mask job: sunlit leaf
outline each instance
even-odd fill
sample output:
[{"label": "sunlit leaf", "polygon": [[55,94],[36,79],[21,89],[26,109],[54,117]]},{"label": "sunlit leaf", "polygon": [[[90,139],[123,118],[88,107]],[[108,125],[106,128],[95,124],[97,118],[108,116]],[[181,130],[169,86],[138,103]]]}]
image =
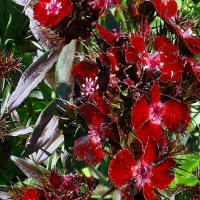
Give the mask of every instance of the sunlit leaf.
[{"label": "sunlit leaf", "polygon": [[42,177],[43,175],[48,173],[48,170],[47,170],[41,166],[34,164],[31,160],[27,159],[24,159],[13,156],[11,156],[11,159],[19,168],[27,177],[31,177],[37,179]]},{"label": "sunlit leaf", "polygon": [[42,81],[46,73],[46,72],[50,70],[54,63],[57,59],[59,53],[58,51],[54,51],[54,52],[44,54],[41,57],[28,67],[22,75],[18,83],[16,88],[13,93],[12,93],[6,106],[9,111],[16,109],[27,97],[32,90]]}]

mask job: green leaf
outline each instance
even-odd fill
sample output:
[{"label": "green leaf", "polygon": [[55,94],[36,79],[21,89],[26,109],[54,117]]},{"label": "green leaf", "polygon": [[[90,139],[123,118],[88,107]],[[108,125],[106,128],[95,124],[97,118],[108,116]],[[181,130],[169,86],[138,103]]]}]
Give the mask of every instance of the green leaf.
[{"label": "green leaf", "polygon": [[13,156],[11,156],[11,159],[19,168],[27,177],[31,177],[35,179],[41,178],[44,174],[48,174],[50,172],[41,166],[34,164],[31,160],[27,159],[23,159]]},{"label": "green leaf", "polygon": [[56,132],[58,125],[58,116],[57,118],[54,114],[56,113],[56,104],[54,101],[50,103],[40,115],[35,125],[33,132],[28,140],[29,141],[27,144],[23,153],[24,156],[26,156],[33,153],[33,152],[37,151],[41,148],[45,146],[49,140]]},{"label": "green leaf", "polygon": [[17,108],[27,97],[34,88],[44,79],[45,75],[51,68],[56,61],[59,53],[59,51],[52,51],[47,53],[46,53],[41,56],[24,71],[14,91],[11,95],[8,101],[6,108],[10,111],[11,111]]},{"label": "green leaf", "polygon": [[181,185],[192,186],[196,185],[198,182],[198,178],[193,174],[191,173],[199,166],[200,162],[200,155],[194,154],[188,154],[184,155],[177,155],[176,158],[179,165],[180,163],[179,169],[178,167],[175,171],[175,179],[170,185],[171,188],[176,188],[177,185]]},{"label": "green leaf", "polygon": [[72,66],[74,61],[76,49],[77,44],[77,40],[72,40],[71,43],[67,44],[62,50],[59,56],[56,66],[56,75],[57,95],[58,97],[62,97],[64,99],[68,99],[69,97],[70,89],[69,84],[70,86],[71,70]]}]

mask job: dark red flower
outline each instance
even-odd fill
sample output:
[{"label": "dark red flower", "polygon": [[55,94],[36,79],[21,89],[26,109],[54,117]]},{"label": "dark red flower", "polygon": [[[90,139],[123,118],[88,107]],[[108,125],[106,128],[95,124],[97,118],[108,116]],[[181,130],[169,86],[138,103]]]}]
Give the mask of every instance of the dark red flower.
[{"label": "dark red flower", "polygon": [[173,181],[174,177],[172,171],[175,166],[175,162],[170,158],[165,158],[164,160],[160,160],[156,154],[155,146],[153,141],[149,140],[143,150],[143,154],[141,158],[137,160],[134,157],[133,153],[129,150],[125,148],[119,151],[111,161],[109,165],[108,173],[111,180],[118,188],[122,188],[134,182],[137,190],[139,191],[143,190],[143,193],[146,200],[154,200],[154,189],[166,189],[171,182]]},{"label": "dark red flower", "polygon": [[148,73],[155,71],[161,72],[160,81],[164,82],[171,81],[176,81],[180,80],[183,72],[183,67],[180,61],[178,54],[178,50],[174,44],[169,41],[169,39],[164,36],[157,36],[155,37],[154,46],[153,52],[151,53],[146,52],[143,37],[136,34],[133,34],[130,39],[130,42],[132,46],[127,48],[126,51],[126,60],[129,64],[130,63],[134,62],[144,69],[146,69]]},{"label": "dark red flower", "polygon": [[88,136],[85,136],[80,138],[75,141],[73,149],[74,151],[74,155],[78,158],[76,159],[84,161],[88,164],[95,164],[101,162],[105,155],[104,151],[102,150],[101,139],[101,130],[100,130],[103,123],[107,114],[109,114],[110,110],[109,104],[106,101],[103,97],[98,95],[98,93],[95,93],[87,100],[91,103],[85,103],[80,106],[77,110],[78,113],[84,118],[86,123],[87,123],[88,129]]},{"label": "dark red flower", "polygon": [[38,0],[34,5],[33,11],[34,13],[34,17],[40,24],[41,25],[47,27],[52,27],[58,24],[61,20],[70,15],[73,9],[73,7],[70,1],[71,0]]},{"label": "dark red flower", "polygon": [[85,96],[83,97],[88,97],[94,93],[99,87],[98,83],[97,85],[98,73],[98,68],[96,64],[95,63],[91,63],[83,61],[79,63],[73,65],[71,73],[75,80],[79,83],[81,90],[81,95]]},{"label": "dark red flower", "polygon": [[[180,80],[183,72],[183,67],[180,61],[178,49],[167,37],[163,36],[156,36],[154,42],[154,51],[159,53],[160,65],[158,70],[160,70],[162,74],[161,73],[160,81],[164,82],[169,81],[176,81]],[[154,66],[151,67],[154,68]]]},{"label": "dark red flower", "polygon": [[163,123],[168,130],[176,132],[182,132],[188,125],[191,119],[187,105],[174,100],[171,100],[164,103],[160,102],[160,89],[158,83],[155,83],[150,93],[150,104],[143,95],[132,107],[132,117],[131,115],[132,124],[135,130],[136,137],[140,138],[146,144],[150,132],[152,138],[159,140],[163,138]]},{"label": "dark red flower", "polygon": [[27,188],[21,198],[21,200],[40,200],[40,199],[35,189],[33,188]]},{"label": "dark red flower", "polygon": [[50,179],[49,177],[50,181],[51,185],[52,184],[54,188],[56,188],[60,187],[61,183],[62,183],[62,179],[60,175],[59,177],[55,171],[52,171],[50,175]]},{"label": "dark red flower", "polygon": [[97,134],[93,133],[90,134],[90,135],[82,137],[76,140],[74,144],[73,150],[74,154],[77,158],[79,160],[83,161],[89,165],[100,163],[103,159],[105,155],[104,151],[102,149],[100,138]]},{"label": "dark red flower", "polygon": [[183,67],[177,56],[176,56],[172,54],[164,54],[161,52],[157,52],[155,53],[149,54],[147,58],[146,56],[144,68],[145,68],[148,70],[155,70],[162,73],[160,77],[159,80],[163,82],[172,81],[177,81],[181,79],[183,71]]},{"label": "dark red flower", "polygon": [[124,52],[125,50],[123,45],[122,43],[121,47],[115,46],[108,48],[106,53],[101,54],[100,57],[101,64],[106,67],[106,68],[108,72],[109,78],[111,79],[110,75],[111,76],[113,76],[115,74],[123,74],[124,72],[125,65],[124,61]]},{"label": "dark red flower", "polygon": [[175,16],[177,14],[178,8],[177,4],[175,0],[151,0],[157,12],[160,16],[160,17],[165,19],[166,18],[171,18]]},{"label": "dark red flower", "polygon": [[113,123],[114,124],[104,123],[100,128],[100,135],[101,139],[105,141],[109,139],[112,139],[110,140],[117,142],[118,144],[120,140],[119,131],[117,127],[117,124]]},{"label": "dark red flower", "polygon": [[[99,128],[105,119],[105,114],[101,112],[98,108],[93,105],[89,103],[85,103],[81,105],[77,110],[78,113],[83,117],[89,128],[93,130],[94,128],[95,130],[99,129]],[[107,108],[103,107],[102,108],[102,109],[106,109],[105,112],[107,112]],[[102,106],[104,106],[103,104]]]}]

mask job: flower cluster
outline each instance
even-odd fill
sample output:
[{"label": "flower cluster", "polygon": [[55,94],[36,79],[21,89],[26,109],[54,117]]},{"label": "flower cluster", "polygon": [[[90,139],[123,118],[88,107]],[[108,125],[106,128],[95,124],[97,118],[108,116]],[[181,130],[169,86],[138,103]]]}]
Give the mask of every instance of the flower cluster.
[{"label": "flower cluster", "polygon": [[95,189],[98,183],[96,179],[90,178],[85,177],[80,175],[74,175],[72,174],[60,176],[55,173],[54,171],[47,177],[43,177],[39,182],[37,179],[38,185],[37,187],[27,186],[29,185],[24,185],[23,188],[17,188],[17,187],[12,191],[10,195],[11,195],[12,199],[29,200],[41,200],[39,199],[48,200],[55,200],[78,199],[83,200],[90,199],[92,191]]},{"label": "flower cluster", "polygon": [[186,31],[178,21],[177,6],[175,1],[153,1],[145,1],[139,5],[135,6],[136,11],[133,17],[138,17],[143,6],[149,6],[149,12],[156,12],[164,21],[168,30],[179,40],[174,40],[166,35],[153,32],[146,16],[138,20],[138,28],[135,33],[117,32],[116,30],[110,31],[99,24],[96,27],[101,43],[102,51],[95,57],[96,61],[87,59],[75,64],[72,69],[73,85],[73,99],[76,106],[75,110],[80,117],[85,120],[86,127],[86,135],[79,138],[75,141],[73,149],[75,157],[89,165],[100,163],[107,156],[113,157],[108,166],[108,174],[112,183],[119,189],[120,189],[124,199],[132,199],[140,193],[147,200],[154,200],[159,193],[158,190],[166,189],[174,179],[174,171],[177,166],[175,160],[176,148],[178,149],[178,142],[180,138],[186,130],[191,121],[190,108],[190,101],[194,102],[198,101],[198,95],[194,95],[192,100],[188,101],[189,91],[189,86],[195,83],[199,84],[199,77],[200,67],[193,54],[199,54],[198,48],[200,39],[190,29]]}]

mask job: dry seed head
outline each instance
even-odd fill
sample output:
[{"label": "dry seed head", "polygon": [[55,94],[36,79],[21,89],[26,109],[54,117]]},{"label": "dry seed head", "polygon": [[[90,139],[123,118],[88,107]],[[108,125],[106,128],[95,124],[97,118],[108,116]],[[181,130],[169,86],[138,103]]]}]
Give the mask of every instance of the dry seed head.
[{"label": "dry seed head", "polygon": [[21,59],[17,58],[17,60],[12,53],[5,53],[1,52],[0,55],[0,80],[1,80],[6,77],[13,71],[17,69],[21,66]]}]

